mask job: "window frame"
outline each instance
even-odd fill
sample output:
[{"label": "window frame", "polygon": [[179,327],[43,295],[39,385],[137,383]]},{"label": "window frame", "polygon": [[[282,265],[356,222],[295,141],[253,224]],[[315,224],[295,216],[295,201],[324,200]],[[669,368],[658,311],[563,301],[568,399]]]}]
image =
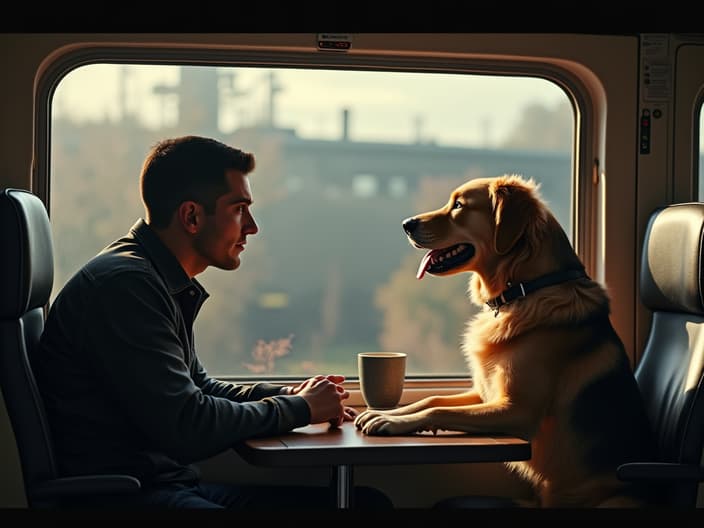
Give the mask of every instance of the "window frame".
[{"label": "window frame", "polygon": [[[75,68],[91,64],[130,64],[235,67],[239,66],[374,70],[484,75],[508,75],[514,77],[537,77],[554,83],[563,89],[572,103],[574,115],[572,166],[572,195],[571,215],[573,244],[590,274],[596,277],[603,273],[596,262],[599,257],[597,238],[598,194],[598,166],[592,161],[600,158],[593,153],[599,137],[600,114],[598,81],[589,86],[573,70],[548,61],[501,59],[490,56],[483,58],[475,54],[430,54],[419,51],[402,57],[392,53],[346,54],[282,49],[276,50],[246,46],[227,49],[207,49],[195,46],[150,46],[100,45],[92,44],[65,52],[48,64],[38,79],[35,97],[35,151],[33,177],[33,187],[46,204],[51,215],[50,163],[51,143],[51,107],[53,94],[61,79]],[[471,387],[471,379],[465,375],[455,377],[433,376],[410,379],[402,401],[423,396],[430,387],[434,393],[460,391]],[[355,377],[345,383],[354,394],[349,404],[358,404],[358,382]],[[223,375],[222,379],[238,382],[250,382],[249,377]],[[271,377],[274,382],[295,382],[301,379],[290,377]]]}]

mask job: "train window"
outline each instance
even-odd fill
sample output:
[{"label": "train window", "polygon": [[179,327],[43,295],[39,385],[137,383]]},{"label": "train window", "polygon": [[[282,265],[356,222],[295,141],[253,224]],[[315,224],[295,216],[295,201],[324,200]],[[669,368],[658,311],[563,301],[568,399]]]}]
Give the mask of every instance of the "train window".
[{"label": "train window", "polygon": [[400,224],[406,216],[443,205],[452,187],[473,177],[515,173],[534,178],[570,237],[572,233],[574,122],[572,104],[565,91],[554,82],[534,76],[400,71],[124,64],[90,64],[69,72],[57,85],[51,104],[50,202],[56,249],[55,294],[79,266],[115,238],[122,236],[143,212],[138,189],[139,168],[149,147],[164,137],[189,134],[208,135],[256,154],[257,168],[250,178],[255,202],[252,210],[261,232],[251,239],[237,272],[209,269],[198,277],[211,294],[196,322],[197,349],[210,374],[218,376],[294,377],[329,371],[356,376],[356,352],[372,350],[407,351],[409,377],[440,377],[467,370],[458,345],[466,321],[475,309],[465,294],[468,276],[415,279],[421,252],[408,244]]}]

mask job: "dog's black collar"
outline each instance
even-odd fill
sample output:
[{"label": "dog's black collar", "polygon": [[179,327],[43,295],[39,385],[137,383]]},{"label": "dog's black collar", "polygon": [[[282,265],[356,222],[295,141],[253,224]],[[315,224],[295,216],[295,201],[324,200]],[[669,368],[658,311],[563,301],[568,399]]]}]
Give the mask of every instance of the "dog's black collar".
[{"label": "dog's black collar", "polygon": [[578,269],[574,269],[552,273],[542,276],[534,280],[513,285],[509,282],[508,287],[502,294],[486,302],[489,307],[495,311],[495,316],[498,315],[500,307],[509,303],[518,298],[523,297],[532,292],[542,288],[578,278],[586,278],[587,276],[583,268]]}]

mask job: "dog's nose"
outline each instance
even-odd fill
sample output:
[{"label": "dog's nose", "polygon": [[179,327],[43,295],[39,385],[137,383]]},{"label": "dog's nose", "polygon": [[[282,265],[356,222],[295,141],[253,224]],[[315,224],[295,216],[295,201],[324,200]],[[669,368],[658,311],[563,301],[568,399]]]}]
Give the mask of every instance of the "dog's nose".
[{"label": "dog's nose", "polygon": [[415,229],[415,228],[419,222],[420,221],[416,218],[413,217],[403,220],[402,225],[405,232],[410,235]]}]

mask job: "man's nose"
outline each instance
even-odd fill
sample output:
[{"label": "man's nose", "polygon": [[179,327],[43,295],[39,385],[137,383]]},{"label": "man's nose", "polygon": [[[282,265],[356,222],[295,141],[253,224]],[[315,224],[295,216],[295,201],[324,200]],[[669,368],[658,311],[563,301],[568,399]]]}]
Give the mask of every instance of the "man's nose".
[{"label": "man's nose", "polygon": [[247,224],[247,232],[250,234],[255,234],[259,231],[259,227],[256,221],[252,215],[250,213],[249,217],[249,221]]}]

